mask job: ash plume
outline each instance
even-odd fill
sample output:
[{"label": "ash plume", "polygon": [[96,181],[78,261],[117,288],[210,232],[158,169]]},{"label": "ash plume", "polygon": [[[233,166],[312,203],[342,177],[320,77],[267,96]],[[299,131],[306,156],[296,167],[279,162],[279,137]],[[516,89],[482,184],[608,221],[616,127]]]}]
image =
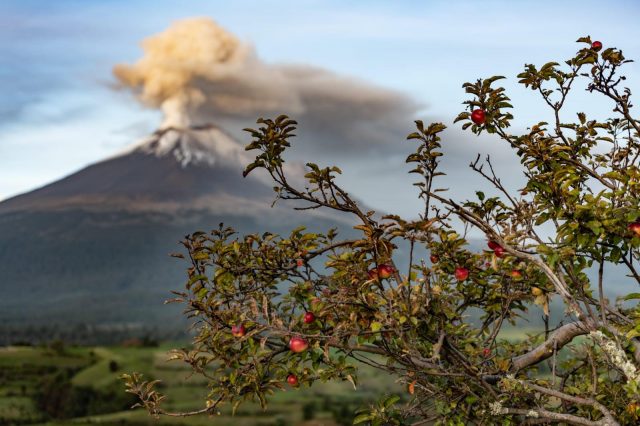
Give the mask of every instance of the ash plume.
[{"label": "ash plume", "polygon": [[142,42],[143,56],[133,65],[120,64],[114,67],[113,73],[121,85],[132,90],[141,102],[153,108],[160,108],[164,114],[163,127],[183,127],[213,123],[224,126],[237,135],[233,130],[254,125],[258,116],[270,117],[285,113],[300,122],[301,145],[316,152],[362,153],[362,149],[376,149],[391,145],[404,137],[412,127],[412,120],[420,106],[406,94],[369,84],[354,78],[341,76],[321,68],[304,65],[269,64],[260,59],[251,45],[242,41],[209,18],[193,18],[178,21],[163,32],[147,38]]}]

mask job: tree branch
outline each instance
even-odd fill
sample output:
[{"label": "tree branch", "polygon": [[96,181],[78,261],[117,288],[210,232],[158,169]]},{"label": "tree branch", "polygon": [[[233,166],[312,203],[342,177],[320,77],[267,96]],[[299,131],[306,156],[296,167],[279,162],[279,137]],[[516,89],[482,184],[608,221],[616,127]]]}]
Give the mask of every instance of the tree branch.
[{"label": "tree branch", "polygon": [[529,417],[540,418],[551,420],[564,422],[575,425],[592,426],[619,426],[619,423],[604,419],[597,421],[592,421],[585,418],[563,413],[559,413],[537,408],[532,409],[502,408],[502,414],[512,414],[525,416]]},{"label": "tree branch", "polygon": [[590,330],[583,322],[573,322],[560,327],[550,334],[549,338],[544,342],[528,353],[521,355],[512,359],[512,371],[517,371],[538,363],[552,356],[555,345],[557,351],[578,336],[588,334]]}]

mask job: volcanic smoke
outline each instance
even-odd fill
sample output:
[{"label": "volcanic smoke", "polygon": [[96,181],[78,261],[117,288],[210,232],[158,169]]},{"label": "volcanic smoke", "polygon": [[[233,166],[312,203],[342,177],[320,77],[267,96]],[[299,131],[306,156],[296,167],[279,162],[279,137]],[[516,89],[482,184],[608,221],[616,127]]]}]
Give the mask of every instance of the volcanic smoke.
[{"label": "volcanic smoke", "polygon": [[113,67],[114,75],[123,87],[129,88],[143,104],[164,111],[163,128],[173,127],[184,128],[195,125],[216,124],[232,130],[254,125],[257,117],[272,117],[282,114],[287,114],[298,120],[306,136],[304,144],[321,145],[324,152],[328,149],[353,152],[402,140],[412,117],[420,106],[403,93],[369,84],[353,78],[341,76],[321,68],[306,65],[270,64],[261,60],[251,45],[242,41],[209,18],[194,18],[177,21],[163,32],[149,37],[142,41],[143,56],[132,65],[122,64]]}]

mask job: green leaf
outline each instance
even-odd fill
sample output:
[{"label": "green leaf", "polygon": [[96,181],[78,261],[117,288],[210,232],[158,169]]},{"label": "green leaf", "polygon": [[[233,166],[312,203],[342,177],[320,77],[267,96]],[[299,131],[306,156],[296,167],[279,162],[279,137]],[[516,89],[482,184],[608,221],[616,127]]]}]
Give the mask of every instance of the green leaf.
[{"label": "green leaf", "polygon": [[203,260],[208,259],[209,255],[207,253],[203,252],[199,252],[192,256],[194,260]]},{"label": "green leaf", "polygon": [[354,418],[353,423],[354,425],[362,423],[373,420],[374,418],[374,416],[370,413],[362,413],[364,414],[360,414]]},{"label": "green leaf", "polygon": [[636,338],[634,337],[640,336],[640,331],[636,330],[637,329],[632,329],[626,334],[626,338],[629,339]]},{"label": "green leaf", "polygon": [[191,277],[188,282],[187,285],[188,286],[192,284],[197,281],[201,280],[208,281],[208,278],[205,276],[207,275],[196,275],[192,277]]},{"label": "green leaf", "polygon": [[640,299],[640,293],[631,293],[623,297],[623,300],[629,300],[636,299]]},{"label": "green leaf", "polygon": [[396,395],[391,395],[391,396],[384,400],[383,402],[383,406],[386,408],[388,408],[396,403],[400,400],[400,397]]},{"label": "green leaf", "polygon": [[243,177],[245,177],[249,175],[253,170],[261,166],[261,162],[257,161],[256,162],[249,164],[243,172]]}]

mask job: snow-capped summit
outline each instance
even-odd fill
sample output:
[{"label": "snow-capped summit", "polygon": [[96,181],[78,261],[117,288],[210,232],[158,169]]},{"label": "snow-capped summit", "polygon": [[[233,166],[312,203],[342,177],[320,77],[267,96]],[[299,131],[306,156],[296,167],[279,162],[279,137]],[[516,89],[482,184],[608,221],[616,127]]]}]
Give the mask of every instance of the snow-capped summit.
[{"label": "snow-capped summit", "polygon": [[186,128],[170,127],[161,129],[134,146],[130,151],[137,151],[154,155],[158,157],[173,156],[183,168],[189,165],[205,164],[213,167],[218,162],[230,162],[245,166],[253,159],[236,140],[221,129],[212,125]]}]

